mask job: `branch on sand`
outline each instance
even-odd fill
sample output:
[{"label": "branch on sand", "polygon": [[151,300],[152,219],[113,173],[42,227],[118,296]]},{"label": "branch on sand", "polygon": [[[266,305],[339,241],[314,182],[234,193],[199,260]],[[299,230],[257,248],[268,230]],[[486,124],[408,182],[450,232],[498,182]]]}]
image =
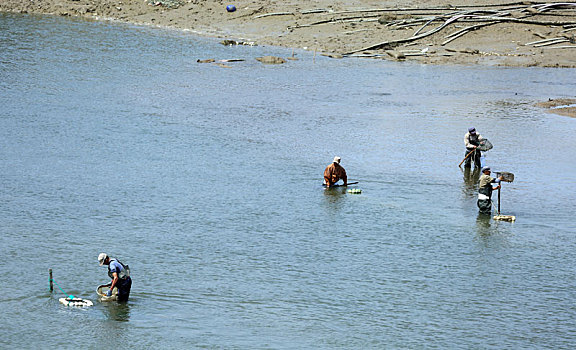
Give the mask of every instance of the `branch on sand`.
[{"label": "branch on sand", "polygon": [[254,19],[266,17],[273,16],[277,16],[292,15],[296,15],[292,12],[277,12],[275,13],[269,13],[258,15],[253,17]]},{"label": "branch on sand", "polygon": [[[447,36],[447,40],[442,43],[442,46],[476,29],[495,24],[508,22],[534,25],[549,26],[569,26],[576,25],[576,21],[541,21],[532,19],[508,17],[509,13],[494,11],[491,12],[496,15],[478,15],[479,12],[485,13],[491,11],[477,11],[474,10],[458,14],[446,19],[446,15],[438,16],[434,18],[420,19],[416,21],[425,21],[427,22],[410,37],[402,39],[391,40],[379,43],[345,53],[344,55],[349,55],[363,51],[382,49],[389,49],[404,43],[412,42],[437,33],[445,28],[449,25],[456,22],[488,22],[466,28]],[[546,11],[550,9],[575,8],[576,3],[554,3],[552,4],[540,4],[523,8],[526,9],[530,8],[534,9],[538,12]],[[424,27],[437,20],[445,20],[441,25],[424,33],[420,33]],[[533,12],[528,12],[528,16],[532,16],[538,14]]]}]

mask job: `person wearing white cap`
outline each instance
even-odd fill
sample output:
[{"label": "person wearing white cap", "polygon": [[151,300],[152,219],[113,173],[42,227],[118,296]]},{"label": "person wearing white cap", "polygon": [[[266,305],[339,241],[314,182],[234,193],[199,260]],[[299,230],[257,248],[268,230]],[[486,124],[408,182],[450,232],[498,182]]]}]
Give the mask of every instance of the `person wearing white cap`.
[{"label": "person wearing white cap", "polygon": [[[481,166],[481,151],[476,149],[480,144],[483,139],[481,135],[477,133],[475,127],[470,127],[465,135],[464,140],[466,149],[465,158],[466,156],[465,164],[465,168],[471,168],[471,162],[473,159],[475,167],[479,169]],[[472,150],[474,152],[471,156],[467,157]]]},{"label": "person wearing white cap", "polygon": [[338,156],[334,156],[333,163],[327,166],[324,172],[324,185],[328,188],[334,186],[341,178],[343,181],[343,186],[347,186],[347,175],[345,170],[340,164],[341,158]]},{"label": "person wearing white cap", "polygon": [[115,258],[111,258],[105,253],[100,253],[98,257],[98,261],[100,266],[104,265],[108,265],[108,275],[112,280],[109,285],[109,290],[106,296],[111,296],[113,288],[117,286],[118,292],[118,296],[117,300],[121,302],[128,300],[131,288],[132,281],[130,275],[130,270],[128,265],[125,265]]},{"label": "person wearing white cap", "polygon": [[[491,172],[491,168],[488,166],[482,167],[482,174],[479,179],[479,186],[477,206],[479,207],[481,213],[490,214],[491,212],[491,207],[492,203],[491,199],[492,191],[500,188],[499,184],[502,179],[502,177],[494,178],[490,176]],[[496,187],[492,187],[493,182],[498,184]]]}]

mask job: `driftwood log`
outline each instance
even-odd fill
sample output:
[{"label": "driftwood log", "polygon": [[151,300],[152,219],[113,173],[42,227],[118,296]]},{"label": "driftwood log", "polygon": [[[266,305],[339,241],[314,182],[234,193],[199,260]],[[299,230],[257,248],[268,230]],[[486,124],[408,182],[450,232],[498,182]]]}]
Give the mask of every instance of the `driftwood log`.
[{"label": "driftwood log", "polygon": [[[385,41],[345,53],[347,56],[364,51],[384,49],[389,50],[401,44],[410,43],[437,33],[457,22],[475,22],[480,24],[472,25],[447,35],[441,45],[445,45],[454,40],[472,31],[488,26],[501,23],[515,23],[545,26],[564,26],[565,30],[576,29],[576,20],[543,21],[532,18],[541,14],[549,15],[548,11],[576,11],[576,3],[547,3],[521,2],[505,4],[508,6],[523,5],[515,8],[515,16],[511,15],[510,9],[503,9],[503,5],[498,6],[492,5],[497,9],[460,11],[455,13],[443,14],[431,17],[407,20],[403,19],[385,25],[399,27],[412,26],[418,23],[425,23],[416,30],[412,36],[405,38]],[[535,47],[546,46],[571,41],[566,38],[553,38],[541,43],[532,43]],[[425,32],[422,31],[428,26],[436,22],[441,22],[438,26]],[[462,9],[466,6],[453,6],[445,10]],[[477,8],[491,6],[471,6]],[[408,12],[416,9],[403,9]]]}]

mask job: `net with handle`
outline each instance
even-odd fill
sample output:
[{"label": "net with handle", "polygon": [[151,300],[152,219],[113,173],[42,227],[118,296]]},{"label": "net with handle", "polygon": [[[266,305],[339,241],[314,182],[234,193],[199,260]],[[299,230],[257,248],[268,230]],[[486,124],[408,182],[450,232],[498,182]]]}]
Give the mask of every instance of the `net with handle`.
[{"label": "net with handle", "polygon": [[480,141],[480,145],[476,149],[484,152],[489,150],[493,148],[493,146],[491,142],[487,139],[484,139]]}]

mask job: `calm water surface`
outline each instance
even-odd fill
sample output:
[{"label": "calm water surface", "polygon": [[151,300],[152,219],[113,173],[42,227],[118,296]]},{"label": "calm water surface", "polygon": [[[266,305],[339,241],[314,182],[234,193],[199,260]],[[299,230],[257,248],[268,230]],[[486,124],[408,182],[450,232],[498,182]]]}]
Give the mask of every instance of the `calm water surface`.
[{"label": "calm water surface", "polygon": [[[377,61],[313,59],[310,52],[296,52],[300,60],[277,66],[263,66],[253,58],[264,55],[289,56],[291,52],[271,47],[226,47],[185,33],[50,17],[0,15],[0,250],[2,334],[0,348],[113,348],[306,349],[460,348],[509,349],[539,348],[568,349],[576,348],[575,265],[576,120],[550,114],[533,106],[534,102],[559,97],[573,97],[576,86],[574,69],[421,66]],[[463,135],[471,125],[496,145],[484,159],[495,170],[514,172],[516,181],[502,185],[502,213],[518,216],[514,224],[477,216],[475,181],[457,166],[463,155]],[[106,271],[95,260],[101,250],[131,265],[134,284],[128,305],[97,303],[85,310],[65,308],[56,300],[65,294],[48,292],[48,268],[65,292],[96,301],[95,286],[107,281]],[[322,170],[338,154],[352,181],[360,181],[361,196],[321,189]],[[207,58],[245,58],[230,69],[195,62]]]}]

